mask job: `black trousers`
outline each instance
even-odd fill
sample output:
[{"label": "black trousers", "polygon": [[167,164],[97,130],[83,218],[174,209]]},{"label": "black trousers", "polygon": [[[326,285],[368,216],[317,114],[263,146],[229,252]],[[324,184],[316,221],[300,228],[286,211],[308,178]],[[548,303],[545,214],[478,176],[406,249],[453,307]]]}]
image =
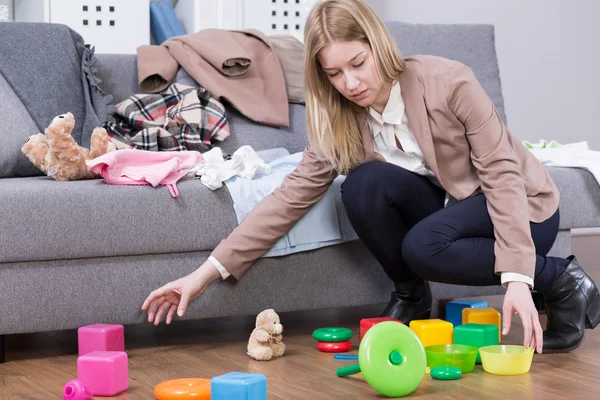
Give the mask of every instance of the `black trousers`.
[{"label": "black trousers", "polygon": [[[391,280],[397,283],[407,282],[421,278],[429,281],[472,286],[484,286],[501,285],[500,276],[494,273],[494,231],[483,194],[477,195],[444,208],[445,192],[426,178],[389,163],[371,162],[357,167],[346,179],[342,186],[342,197],[348,217],[357,234],[381,265]],[[547,292],[568,264],[568,259],[547,256],[557,236],[559,223],[559,210],[553,216],[541,223],[530,223],[531,233],[537,254],[535,267],[534,288],[543,293]]]}]

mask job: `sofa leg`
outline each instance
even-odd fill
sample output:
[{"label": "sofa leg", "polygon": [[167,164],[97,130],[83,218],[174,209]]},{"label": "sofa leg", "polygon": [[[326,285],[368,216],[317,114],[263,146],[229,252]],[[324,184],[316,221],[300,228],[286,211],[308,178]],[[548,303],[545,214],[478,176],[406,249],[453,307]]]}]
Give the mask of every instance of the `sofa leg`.
[{"label": "sofa leg", "polygon": [[0,364],[3,364],[5,361],[5,335],[0,335]]}]

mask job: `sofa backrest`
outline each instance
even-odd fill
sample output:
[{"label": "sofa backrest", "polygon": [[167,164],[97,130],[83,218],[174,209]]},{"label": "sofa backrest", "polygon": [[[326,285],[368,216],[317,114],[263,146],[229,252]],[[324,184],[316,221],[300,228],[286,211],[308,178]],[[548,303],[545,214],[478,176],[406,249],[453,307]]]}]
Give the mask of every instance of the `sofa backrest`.
[{"label": "sofa backrest", "polygon": [[506,125],[506,118],[502,93],[500,76],[495,44],[495,30],[493,25],[483,24],[411,24],[393,21],[385,23],[397,43],[403,56],[417,55],[422,54],[440,56],[461,62],[470,67],[486,92],[493,102]]},{"label": "sofa backrest", "polygon": [[[490,25],[432,25],[410,24],[399,22],[385,22],[404,55],[427,54],[445,57],[460,61],[470,66],[497,108],[502,118],[506,121],[494,40],[494,28]],[[228,119],[232,135],[219,145],[225,152],[232,153],[241,146],[247,144],[258,150],[277,147],[285,147],[291,152],[301,151],[307,143],[304,106],[290,103],[290,127],[285,129],[272,128],[250,121],[232,108],[228,107]],[[19,148],[29,135],[37,133],[24,105],[20,99],[12,93],[6,81],[0,75],[0,86],[6,89],[0,91],[0,101],[3,105],[0,109],[0,120],[6,122],[1,131],[4,141],[3,151],[0,151],[0,177],[21,176],[40,174],[33,166],[27,163]],[[100,85],[107,93],[113,95],[115,104],[131,95],[140,92],[137,77],[137,61],[135,55],[121,55],[99,54],[96,66],[98,75],[102,81]],[[177,81],[183,83],[194,83],[184,70],[179,70]],[[28,68],[34,68],[38,64],[32,63]]]},{"label": "sofa backrest", "polygon": [[[391,21],[386,24],[404,56],[422,54],[441,56],[462,62],[471,68],[494,103],[502,118],[506,121],[496,52],[493,26],[484,24],[474,25],[443,25],[439,24],[425,25]],[[228,106],[228,118],[232,135],[224,142],[218,145],[226,152],[231,153],[241,146],[247,144],[258,150],[276,147],[285,147],[291,152],[302,151],[307,142],[304,106],[290,103],[290,129],[276,129],[252,122]],[[98,54],[98,71],[102,87],[114,96],[116,103],[139,91],[137,79],[136,55],[112,55]],[[180,69],[176,81],[183,83],[194,83],[184,71]]]}]

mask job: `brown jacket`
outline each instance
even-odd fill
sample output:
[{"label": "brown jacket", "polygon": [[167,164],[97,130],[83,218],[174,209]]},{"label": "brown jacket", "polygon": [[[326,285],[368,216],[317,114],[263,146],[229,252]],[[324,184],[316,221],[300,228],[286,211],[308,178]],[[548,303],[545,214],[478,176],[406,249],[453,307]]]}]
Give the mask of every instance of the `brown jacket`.
[{"label": "brown jacket", "polygon": [[137,48],[139,86],[142,90],[149,93],[156,93],[165,89],[173,82],[180,66],[197,82],[209,91],[213,97],[230,103],[249,119],[268,125],[283,127],[289,127],[289,115],[288,100],[283,72],[276,53],[264,34],[258,30],[250,29],[239,31],[232,31],[220,29],[207,29],[191,34],[174,37],[157,46],[144,45]]},{"label": "brown jacket", "polygon": [[[408,56],[406,69],[399,78],[409,123],[427,162],[447,192],[459,201],[482,191],[486,196],[489,212],[495,228],[495,273],[512,272],[523,274],[533,278],[536,254],[530,232],[529,221],[540,222],[550,217],[557,209],[559,201],[558,190],[544,166],[518,141],[510,133],[471,70],[461,63],[432,56]],[[324,194],[336,175],[327,163],[319,159],[309,145],[296,170],[285,178],[281,187],[260,202],[233,232],[217,246],[212,255],[237,279],[241,278],[249,266],[271,248]],[[363,163],[375,160],[386,161],[373,148],[373,140],[366,121],[360,121],[364,148]]]}]

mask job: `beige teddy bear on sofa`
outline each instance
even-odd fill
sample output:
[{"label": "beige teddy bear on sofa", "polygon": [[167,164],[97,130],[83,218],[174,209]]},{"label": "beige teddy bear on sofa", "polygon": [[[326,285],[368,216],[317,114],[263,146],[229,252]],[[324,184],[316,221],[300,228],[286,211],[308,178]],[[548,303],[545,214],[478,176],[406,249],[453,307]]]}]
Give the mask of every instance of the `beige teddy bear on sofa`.
[{"label": "beige teddy bear on sofa", "polygon": [[247,348],[247,354],[254,359],[261,361],[269,360],[274,357],[278,357],[283,355],[286,349],[285,345],[282,341],[282,334],[283,328],[278,315],[273,309],[266,309],[257,315],[255,328],[250,336]]},{"label": "beige teddy bear on sofa", "polygon": [[21,149],[24,155],[38,168],[44,173],[58,181],[67,181],[99,178],[98,174],[88,169],[85,161],[98,157],[116,149],[104,128],[95,128],[92,134],[90,149],[83,148],[76,143],[71,133],[75,125],[75,118],[71,112],[55,117],[45,130],[45,134],[39,133],[29,137]]}]

